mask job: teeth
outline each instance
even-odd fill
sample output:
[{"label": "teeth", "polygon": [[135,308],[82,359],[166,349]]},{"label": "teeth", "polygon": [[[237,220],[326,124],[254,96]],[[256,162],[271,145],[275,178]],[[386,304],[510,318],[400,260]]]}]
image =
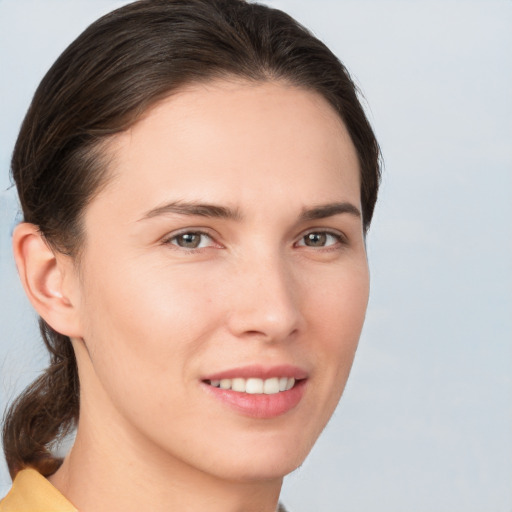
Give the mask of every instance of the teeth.
[{"label": "teeth", "polygon": [[232,384],[232,380],[230,379],[221,379],[220,382],[220,388],[223,389],[231,389]]},{"label": "teeth", "polygon": [[251,378],[248,379],[240,378],[213,380],[209,382],[211,386],[218,387],[222,389],[248,393],[249,394],[275,394],[279,392],[290,390],[295,385],[295,378],[280,377],[282,378],[275,377],[267,379]]},{"label": "teeth", "polygon": [[245,379],[241,378],[233,378],[231,382],[231,390],[239,392],[245,392],[246,390],[246,384]]},{"label": "teeth", "polygon": [[245,384],[245,392],[251,394],[262,394],[263,392],[263,380],[258,378],[248,378]]},{"label": "teeth", "polygon": [[263,393],[266,394],[274,394],[279,392],[280,391],[279,386],[279,379],[277,378],[269,378],[271,379],[266,379],[263,383]]}]

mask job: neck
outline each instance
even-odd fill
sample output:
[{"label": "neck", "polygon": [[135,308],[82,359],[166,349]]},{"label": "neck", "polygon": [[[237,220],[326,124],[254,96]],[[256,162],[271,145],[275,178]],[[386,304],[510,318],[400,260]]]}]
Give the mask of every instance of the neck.
[{"label": "neck", "polygon": [[106,512],[151,510],[155,512],[174,510],[221,512],[276,512],[282,478],[259,481],[236,481],[222,478],[206,473],[164,453],[158,448],[127,435],[120,429],[93,429],[88,427],[101,424],[86,415],[81,415],[75,443],[61,467],[49,480],[80,512]]}]

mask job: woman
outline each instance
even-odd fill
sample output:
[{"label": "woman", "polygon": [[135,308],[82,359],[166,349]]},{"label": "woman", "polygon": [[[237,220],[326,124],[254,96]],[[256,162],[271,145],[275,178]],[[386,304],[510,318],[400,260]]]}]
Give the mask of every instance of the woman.
[{"label": "woman", "polygon": [[[95,22],[63,53],[39,85],[16,144],[11,167],[25,217],[13,235],[14,256],[25,291],[41,319],[41,332],[52,357],[49,369],[11,406],[4,427],[4,451],[14,483],[0,510],[150,510],[275,511],[283,477],[301,464],[333,412],[347,380],[364,318],[369,291],[365,236],[371,220],[379,182],[379,150],[347,71],[326,47],[283,12],[238,0],[145,0],[128,5]],[[76,426],[76,440],[64,461],[52,456],[51,447]]]}]

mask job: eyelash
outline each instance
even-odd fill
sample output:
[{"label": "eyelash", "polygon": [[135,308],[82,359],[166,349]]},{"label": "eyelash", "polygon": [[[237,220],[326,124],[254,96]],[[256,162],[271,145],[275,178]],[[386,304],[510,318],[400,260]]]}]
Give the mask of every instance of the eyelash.
[{"label": "eyelash", "polygon": [[[164,239],[163,242],[164,245],[172,245],[179,249],[184,249],[184,252],[188,254],[194,254],[216,244],[214,238],[207,232],[199,230],[187,230],[173,235]],[[343,246],[347,245],[346,237],[341,233],[328,230],[323,230],[317,229],[304,233],[294,245],[300,247],[310,247],[314,249],[316,246],[309,246],[304,243],[300,244],[299,242],[305,241],[306,237],[313,235],[323,235],[334,239],[335,242],[327,245],[317,246],[318,249],[331,250],[339,248],[338,246]],[[204,247],[189,247],[189,248],[179,245],[175,241],[181,237],[187,236],[186,235],[205,237],[211,241],[211,245]],[[216,247],[222,247],[219,243]]]}]

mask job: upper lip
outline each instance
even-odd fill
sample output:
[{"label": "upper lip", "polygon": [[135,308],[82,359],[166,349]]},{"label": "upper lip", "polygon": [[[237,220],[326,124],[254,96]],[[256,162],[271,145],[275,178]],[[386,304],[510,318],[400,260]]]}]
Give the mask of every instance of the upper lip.
[{"label": "upper lip", "polygon": [[210,374],[204,377],[202,380],[217,380],[239,378],[259,378],[263,380],[276,377],[284,377],[293,378],[297,380],[308,378],[308,373],[303,369],[293,365],[283,364],[281,365],[266,366],[264,365],[251,365],[228,369]]}]

